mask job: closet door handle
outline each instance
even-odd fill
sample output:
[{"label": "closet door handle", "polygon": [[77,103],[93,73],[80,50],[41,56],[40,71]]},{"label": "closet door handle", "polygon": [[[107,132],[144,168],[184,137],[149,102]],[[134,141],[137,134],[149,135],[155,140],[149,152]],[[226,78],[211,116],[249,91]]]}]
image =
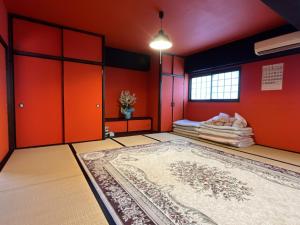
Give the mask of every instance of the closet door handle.
[{"label": "closet door handle", "polygon": [[96,104],[96,108],[100,108],[100,104]]},{"label": "closet door handle", "polygon": [[19,103],[19,108],[24,108],[24,103]]}]

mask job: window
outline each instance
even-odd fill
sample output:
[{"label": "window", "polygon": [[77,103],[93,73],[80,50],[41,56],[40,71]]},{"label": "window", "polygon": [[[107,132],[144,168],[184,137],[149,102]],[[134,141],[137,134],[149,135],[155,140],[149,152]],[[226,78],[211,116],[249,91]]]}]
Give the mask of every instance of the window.
[{"label": "window", "polygon": [[217,100],[224,101],[234,101],[239,99],[239,78],[240,74],[238,69],[229,71],[210,74],[200,76],[191,78],[190,85],[190,100],[202,100],[219,101]]}]

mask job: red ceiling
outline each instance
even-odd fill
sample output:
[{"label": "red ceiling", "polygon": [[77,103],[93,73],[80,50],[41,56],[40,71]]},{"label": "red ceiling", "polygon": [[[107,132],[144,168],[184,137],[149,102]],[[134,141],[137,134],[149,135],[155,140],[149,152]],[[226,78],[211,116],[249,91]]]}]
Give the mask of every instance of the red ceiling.
[{"label": "red ceiling", "polygon": [[164,28],[167,33],[173,42],[173,47],[170,52],[178,54],[185,55],[234,41],[278,26],[286,23],[283,19],[266,6],[259,0],[105,0],[13,0],[5,0],[8,11],[52,22],[100,33],[105,34],[107,38],[107,45],[114,47],[135,51],[146,52],[150,51],[148,44],[151,38],[159,29],[159,22],[157,12],[159,8],[165,10]]}]

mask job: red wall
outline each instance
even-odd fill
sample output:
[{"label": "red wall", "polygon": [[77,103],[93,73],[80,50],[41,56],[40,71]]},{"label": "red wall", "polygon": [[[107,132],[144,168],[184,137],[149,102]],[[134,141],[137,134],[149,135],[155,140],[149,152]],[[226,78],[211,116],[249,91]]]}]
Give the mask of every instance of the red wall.
[{"label": "red wall", "polygon": [[1,37],[5,40],[6,43],[8,43],[8,28],[7,15],[7,11],[3,1],[4,0],[0,0],[0,33]]},{"label": "red wall", "polygon": [[122,90],[128,90],[132,93],[136,93],[137,101],[134,107],[135,111],[133,114],[134,117],[140,117],[149,116],[147,107],[148,107],[147,103],[148,97],[148,86],[149,72],[137,71],[111,67],[106,67],[105,92],[105,118],[114,118],[121,117],[120,110],[119,97]]},{"label": "red wall", "polygon": [[[300,54],[296,55],[267,60],[243,65],[241,72],[241,84],[240,89],[241,91],[240,102],[236,103],[227,103],[189,102],[187,106],[187,118],[193,120],[205,120],[221,112],[233,114],[237,112],[246,118],[250,125],[254,130],[256,143],[267,146],[300,152],[299,130],[300,126],[300,120],[297,115],[300,115]],[[263,65],[273,64],[284,62],[284,71],[283,90],[279,91],[261,91],[261,73]]]},{"label": "red wall", "polygon": [[148,80],[148,108],[149,116],[151,116],[153,121],[153,130],[156,131],[158,130],[158,124],[159,96],[159,55],[154,53],[151,57],[151,69],[149,73]]},{"label": "red wall", "polygon": [[[6,80],[6,68],[5,53],[5,49],[4,49],[1,44],[0,49],[0,161],[4,158],[7,153],[9,148],[8,133],[8,124],[7,105],[7,101]],[[0,34],[3,39],[7,42],[8,37],[7,36],[7,14],[6,9],[2,0],[0,0]]]},{"label": "red wall", "polygon": [[159,92],[159,58],[158,54],[152,54],[151,57],[151,66],[150,70],[146,72],[110,67],[106,68],[105,95],[105,118],[114,118],[121,117],[120,111],[120,107],[118,99],[122,90],[128,90],[136,94],[137,98],[137,102],[135,106],[135,111],[133,114],[134,117],[143,117],[147,116],[152,117],[153,124],[152,125],[153,130],[158,130],[158,114]]}]

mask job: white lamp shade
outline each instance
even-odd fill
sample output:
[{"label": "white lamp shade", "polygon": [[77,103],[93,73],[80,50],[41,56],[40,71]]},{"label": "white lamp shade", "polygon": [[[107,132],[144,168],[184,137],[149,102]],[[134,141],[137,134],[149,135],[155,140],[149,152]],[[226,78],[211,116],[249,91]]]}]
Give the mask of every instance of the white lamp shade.
[{"label": "white lamp shade", "polygon": [[165,50],[171,48],[173,44],[172,43],[169,39],[167,35],[162,31],[164,30],[160,30],[157,35],[156,34],[150,43],[149,46],[154,49],[159,50]]}]

